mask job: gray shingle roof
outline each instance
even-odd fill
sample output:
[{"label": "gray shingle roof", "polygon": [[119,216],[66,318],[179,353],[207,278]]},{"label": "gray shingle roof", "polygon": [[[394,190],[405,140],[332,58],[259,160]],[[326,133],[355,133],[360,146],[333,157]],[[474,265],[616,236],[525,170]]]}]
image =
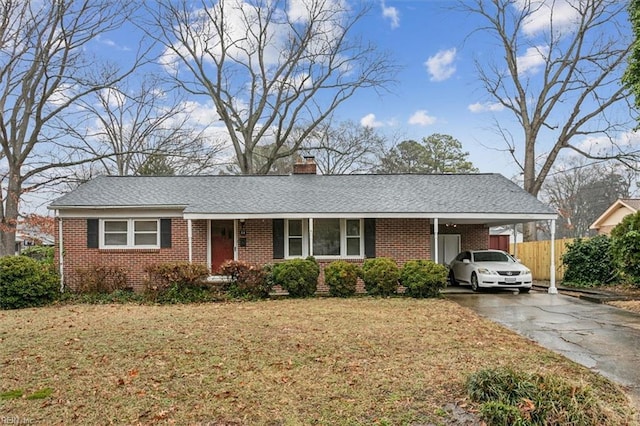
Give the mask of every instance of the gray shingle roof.
[{"label": "gray shingle roof", "polygon": [[303,214],[368,213],[410,213],[423,214],[448,213],[553,215],[555,212],[506,178],[498,174],[446,174],[442,175],[329,175],[251,176],[183,176],[161,177],[123,177],[103,176],[92,180],[56,200],[49,207],[53,209],[119,207],[160,207],[175,206],[184,207],[184,212],[194,214],[279,214],[292,213]]}]

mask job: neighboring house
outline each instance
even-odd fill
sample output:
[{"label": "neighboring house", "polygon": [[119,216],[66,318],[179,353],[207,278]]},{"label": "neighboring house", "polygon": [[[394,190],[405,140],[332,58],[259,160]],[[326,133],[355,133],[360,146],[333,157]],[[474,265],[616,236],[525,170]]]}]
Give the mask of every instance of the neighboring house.
[{"label": "neighboring house", "polygon": [[77,270],[95,265],[115,265],[127,268],[129,283],[137,289],[143,289],[145,265],[171,261],[188,261],[206,264],[214,275],[223,261],[232,259],[263,264],[298,257],[315,256],[322,267],[337,258],[360,264],[367,258],[391,257],[401,264],[410,259],[432,259],[445,263],[461,250],[488,248],[489,227],[540,220],[556,220],[555,212],[503,176],[495,174],[391,175],[316,175],[315,163],[308,157],[306,163],[296,164],[292,176],[247,176],[97,177],[53,202],[49,207],[57,212],[59,229],[56,253],[63,282],[71,284]]},{"label": "neighboring house", "polygon": [[599,235],[610,235],[611,231],[616,225],[620,223],[625,216],[636,213],[640,208],[640,199],[618,199],[595,221],[591,224],[590,229],[596,230]]},{"label": "neighboring house", "polygon": [[53,236],[48,234],[42,233],[25,232],[20,230],[20,226],[16,232],[15,253],[16,255],[20,254],[25,249],[36,246],[53,246],[55,241]]},{"label": "neighboring house", "polygon": [[498,226],[490,228],[490,235],[489,248],[501,250],[509,252],[511,244],[523,242],[523,234],[513,226]]}]

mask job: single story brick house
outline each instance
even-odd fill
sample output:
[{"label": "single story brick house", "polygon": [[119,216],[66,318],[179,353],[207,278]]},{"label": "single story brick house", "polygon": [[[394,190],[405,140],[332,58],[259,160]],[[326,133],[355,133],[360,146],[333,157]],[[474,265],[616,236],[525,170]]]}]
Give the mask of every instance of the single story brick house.
[{"label": "single story brick house", "polygon": [[314,256],[322,266],[338,258],[361,264],[368,257],[391,257],[401,264],[410,259],[432,259],[441,263],[449,262],[460,250],[488,248],[490,226],[555,219],[555,212],[500,174],[317,175],[314,159],[308,158],[295,166],[292,175],[282,175],[125,177],[103,176],[93,179],[53,202],[48,208],[55,210],[58,223],[56,256],[63,286],[72,284],[78,269],[94,266],[116,265],[127,269],[129,285],[137,289],[143,289],[146,265],[172,261],[186,261],[206,264],[214,275],[223,261],[232,259],[263,264],[298,257]]}]

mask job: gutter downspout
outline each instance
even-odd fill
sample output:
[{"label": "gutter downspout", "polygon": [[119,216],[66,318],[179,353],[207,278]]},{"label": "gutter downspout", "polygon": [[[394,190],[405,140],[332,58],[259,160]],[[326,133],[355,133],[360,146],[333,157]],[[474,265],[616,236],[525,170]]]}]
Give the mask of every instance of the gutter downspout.
[{"label": "gutter downspout", "polygon": [[59,254],[59,263],[58,268],[59,266],[60,286],[60,292],[63,293],[65,288],[64,283],[64,256],[63,233],[63,219],[59,216],[59,212],[56,211],[56,215],[58,219],[58,232],[59,248],[58,246]]},{"label": "gutter downspout", "polygon": [[192,220],[188,218],[187,222],[188,226],[188,262],[192,264],[192,254],[193,256],[192,241],[193,237],[192,232]]},{"label": "gutter downspout", "polygon": [[558,294],[558,291],[556,287],[555,266],[555,234],[556,220],[552,218],[551,222],[551,226],[550,231],[551,235],[550,260],[550,285],[548,291],[549,294]]}]

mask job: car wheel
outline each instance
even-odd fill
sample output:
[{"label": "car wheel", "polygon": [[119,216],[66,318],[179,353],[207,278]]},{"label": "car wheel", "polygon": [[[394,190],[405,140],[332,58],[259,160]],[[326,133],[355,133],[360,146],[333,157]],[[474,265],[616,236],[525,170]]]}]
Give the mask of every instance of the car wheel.
[{"label": "car wheel", "polygon": [[531,289],[532,288],[519,288],[519,292],[525,294],[525,293],[529,293]]},{"label": "car wheel", "polygon": [[455,286],[459,284],[456,280],[454,274],[453,270],[450,270],[449,275],[449,277],[450,285]]},{"label": "car wheel", "polygon": [[479,289],[478,279],[477,276],[475,272],[473,272],[470,279],[471,285],[472,290],[475,292],[479,291],[480,287]]}]

